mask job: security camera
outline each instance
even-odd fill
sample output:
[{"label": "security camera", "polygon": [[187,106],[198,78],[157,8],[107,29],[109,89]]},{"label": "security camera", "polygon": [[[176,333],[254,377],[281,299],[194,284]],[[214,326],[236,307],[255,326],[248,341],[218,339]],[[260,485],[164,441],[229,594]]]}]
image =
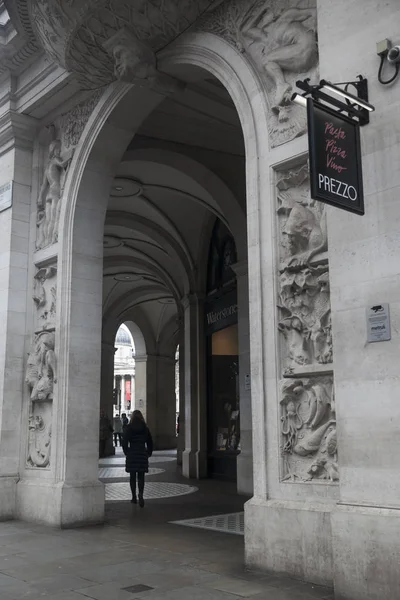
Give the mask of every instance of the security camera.
[{"label": "security camera", "polygon": [[393,63],[393,64],[400,63],[400,46],[394,46],[388,50],[387,58],[388,62]]}]

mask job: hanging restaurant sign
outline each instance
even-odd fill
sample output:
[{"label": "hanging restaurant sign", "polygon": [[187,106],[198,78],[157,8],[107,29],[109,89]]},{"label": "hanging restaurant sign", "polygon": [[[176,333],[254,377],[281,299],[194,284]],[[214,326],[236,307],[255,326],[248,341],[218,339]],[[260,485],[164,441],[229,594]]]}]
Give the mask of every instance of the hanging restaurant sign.
[{"label": "hanging restaurant sign", "polygon": [[359,126],[357,122],[323,105],[308,97],[307,103],[311,191],[312,198],[360,215],[364,215],[364,203]]}]

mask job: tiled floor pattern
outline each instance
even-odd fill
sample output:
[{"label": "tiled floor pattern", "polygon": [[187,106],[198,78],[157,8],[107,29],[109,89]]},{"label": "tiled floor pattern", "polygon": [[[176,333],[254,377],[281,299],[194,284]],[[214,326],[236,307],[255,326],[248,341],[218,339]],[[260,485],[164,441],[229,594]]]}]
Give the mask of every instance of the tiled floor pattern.
[{"label": "tiled floor pattern", "polygon": [[[129,479],[129,474],[125,471],[125,467],[104,467],[99,469],[99,479],[125,478]],[[157,475],[166,471],[164,469],[156,468],[151,468],[150,466],[148,474],[149,476],[153,475]]]},{"label": "tiled floor pattern", "polygon": [[[121,455],[116,457],[111,457],[105,458],[100,460],[99,465],[100,467],[115,466],[125,466],[125,459]],[[176,462],[176,458],[172,456],[152,456],[149,460],[149,464],[160,463]]]},{"label": "tiled floor pattern", "polygon": [[[158,482],[149,482],[147,481],[145,485],[144,498],[147,500],[173,497],[191,494],[198,491],[198,488],[193,486],[178,483]],[[131,499],[131,490],[128,482],[122,482],[118,483],[113,483],[105,484],[105,497],[107,502],[111,502],[122,501]]]},{"label": "tiled floor pattern", "polygon": [[170,522],[173,524],[202,529],[213,531],[217,531],[239,535],[244,535],[244,512],[237,512],[239,513],[234,513],[210,516],[199,518],[174,521]]}]

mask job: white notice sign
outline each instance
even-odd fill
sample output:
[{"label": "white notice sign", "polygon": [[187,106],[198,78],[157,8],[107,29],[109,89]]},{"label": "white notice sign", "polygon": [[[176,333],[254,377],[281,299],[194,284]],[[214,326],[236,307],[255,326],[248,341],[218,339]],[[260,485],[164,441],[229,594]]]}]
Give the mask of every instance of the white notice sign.
[{"label": "white notice sign", "polygon": [[386,304],[377,304],[367,308],[367,342],[376,342],[389,341],[391,338],[390,317],[389,310],[389,304],[385,303]]},{"label": "white notice sign", "polygon": [[1,186],[0,187],[0,212],[4,211],[12,206],[12,182],[10,182]]}]

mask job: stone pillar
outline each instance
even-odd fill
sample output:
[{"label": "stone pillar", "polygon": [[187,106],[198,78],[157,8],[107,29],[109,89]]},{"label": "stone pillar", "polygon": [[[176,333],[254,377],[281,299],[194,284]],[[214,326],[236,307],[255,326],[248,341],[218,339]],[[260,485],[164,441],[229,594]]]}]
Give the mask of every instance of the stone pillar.
[{"label": "stone pillar", "polygon": [[[102,344],[101,369],[101,383],[100,408],[104,410],[112,424],[113,420],[113,391],[114,369],[114,357],[116,349],[113,343],[103,341]],[[113,442],[113,436],[111,436],[107,441],[105,452],[105,456],[110,456],[115,454],[115,450]]]},{"label": "stone pillar", "polygon": [[179,348],[179,432],[177,442],[177,464],[182,466],[183,454],[185,447],[185,370],[184,353],[183,332],[180,337],[181,341]]},{"label": "stone pillar", "polygon": [[238,318],[239,355],[240,417],[240,447],[241,451],[237,458],[237,486],[238,494],[249,495],[253,495],[253,466],[252,433],[251,393],[250,372],[250,343],[249,310],[248,268],[247,261],[243,261],[232,266],[236,274],[237,278]]},{"label": "stone pillar", "polygon": [[[27,307],[31,189],[32,175],[32,147],[36,120],[11,112],[2,116],[0,128],[0,185],[3,204],[0,214],[0,404],[0,520],[15,517],[16,487],[19,476],[22,411],[27,412],[28,401],[23,405],[23,396],[26,391],[24,367],[25,361],[25,330]],[[27,430],[23,435],[27,436]]]},{"label": "stone pillar", "polygon": [[201,478],[207,476],[207,446],[206,413],[206,386],[204,340],[204,302],[198,295],[192,294],[184,297],[182,302],[184,311],[184,357],[185,379],[185,447],[183,454],[183,476],[190,478]]},{"label": "stone pillar", "polygon": [[154,434],[155,447],[160,450],[176,448],[176,408],[175,385],[175,360],[174,356],[156,356],[157,385],[156,394],[156,428]]},{"label": "stone pillar", "polygon": [[135,356],[135,403],[136,404],[132,405],[134,409],[141,410],[147,421],[147,356]]}]

